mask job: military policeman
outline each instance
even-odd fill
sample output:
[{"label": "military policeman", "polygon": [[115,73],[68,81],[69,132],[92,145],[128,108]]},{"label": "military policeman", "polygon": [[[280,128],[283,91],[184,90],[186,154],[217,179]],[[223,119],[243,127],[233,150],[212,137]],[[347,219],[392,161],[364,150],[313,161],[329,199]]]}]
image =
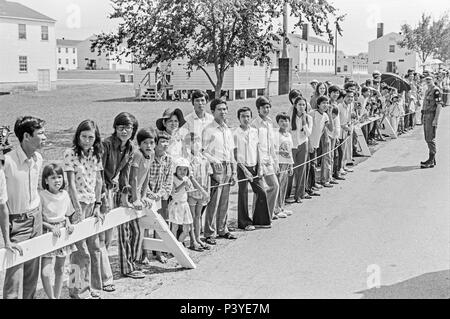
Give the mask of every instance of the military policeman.
[{"label": "military policeman", "polygon": [[433,168],[436,164],[436,142],[435,142],[438,123],[441,110],[442,106],[442,95],[439,88],[435,84],[432,76],[427,76],[425,79],[427,87],[424,100],[422,112],[422,122],[424,126],[424,130],[425,140],[428,145],[429,151],[429,157],[427,161],[421,163],[421,168]]}]

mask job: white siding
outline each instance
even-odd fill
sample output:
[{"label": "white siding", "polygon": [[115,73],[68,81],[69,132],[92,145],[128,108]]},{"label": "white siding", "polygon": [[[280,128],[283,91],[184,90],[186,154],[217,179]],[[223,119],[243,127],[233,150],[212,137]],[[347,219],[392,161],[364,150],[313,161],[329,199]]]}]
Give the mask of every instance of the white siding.
[{"label": "white siding", "polygon": [[[389,33],[380,38],[369,42],[369,60],[368,71],[370,74],[377,70],[383,73],[387,71],[388,62],[395,62],[399,74],[405,74],[408,69],[419,69],[420,62],[416,53],[410,52],[406,49],[401,48],[397,43],[403,38],[399,33]],[[390,45],[395,45],[395,53],[389,52]]]},{"label": "white siding", "polygon": [[[57,65],[58,69],[60,69],[64,68],[64,70],[76,70],[78,67],[78,61],[77,48],[74,46],[72,46],[58,45],[56,50],[57,60]],[[66,63],[67,58],[69,62],[69,64],[66,64]],[[61,53],[59,53],[59,48],[61,48]],[[68,53],[66,53],[66,48],[68,49]],[[59,63],[59,59],[61,59],[61,64]],[[75,65],[73,62],[75,59]],[[74,50],[75,48],[75,52],[74,54]]]},{"label": "white siding", "polygon": [[[39,69],[50,69],[50,78],[53,83],[57,80],[56,61],[56,40],[54,23],[31,21],[25,20],[0,18],[0,40],[3,45],[0,51],[0,83],[30,83],[37,84]],[[19,56],[27,56],[28,68],[28,72],[19,72]],[[18,24],[26,24],[27,38],[22,40],[18,39]],[[49,32],[49,40],[45,41],[41,40],[41,26],[48,26]]]}]

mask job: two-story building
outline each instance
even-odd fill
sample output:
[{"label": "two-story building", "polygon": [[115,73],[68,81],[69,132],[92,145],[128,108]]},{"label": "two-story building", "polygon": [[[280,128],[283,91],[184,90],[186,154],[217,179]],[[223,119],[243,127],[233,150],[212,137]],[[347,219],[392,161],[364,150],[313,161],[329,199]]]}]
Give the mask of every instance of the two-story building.
[{"label": "two-story building", "polygon": [[368,74],[368,53],[360,53],[357,55],[347,55],[342,51],[338,51],[337,58],[337,73],[342,74]]},{"label": "two-story building", "polygon": [[369,42],[368,71],[370,74],[377,70],[381,72],[387,72],[401,74],[406,74],[408,69],[420,70],[421,63],[418,54],[407,49],[400,47],[398,43],[405,37],[402,34],[393,32],[384,35],[384,26],[381,22],[378,26],[377,35],[377,39]]},{"label": "two-story building", "polygon": [[58,70],[76,70],[78,67],[78,56],[77,51],[78,51],[77,47],[80,41],[74,40],[67,40],[63,38],[61,39],[57,39],[57,51],[56,55],[57,59],[57,66]]},{"label": "two-story building", "polygon": [[55,20],[47,16],[21,4],[4,0],[0,0],[0,40],[3,44],[0,53],[0,90],[9,91],[16,89],[31,88],[36,88],[39,90],[49,90],[55,87],[57,78],[56,51]]},{"label": "two-story building", "polygon": [[122,71],[132,71],[133,68],[129,58],[124,57],[118,60],[117,55],[113,52],[109,52],[107,53],[103,52],[99,55],[97,51],[93,52],[91,50],[92,41],[95,39],[95,35],[94,35],[84,40],[79,42],[76,47],[77,49],[78,69],[86,70],[99,70]]}]

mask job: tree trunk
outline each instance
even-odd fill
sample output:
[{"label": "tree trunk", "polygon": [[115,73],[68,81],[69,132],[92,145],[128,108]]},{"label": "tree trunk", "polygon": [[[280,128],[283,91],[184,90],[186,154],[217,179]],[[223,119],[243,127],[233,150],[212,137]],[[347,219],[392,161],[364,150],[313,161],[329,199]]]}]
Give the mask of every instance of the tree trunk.
[{"label": "tree trunk", "polygon": [[220,73],[218,74],[217,75],[217,81],[215,89],[215,97],[216,99],[220,99],[222,96],[222,90],[224,75],[224,73]]}]

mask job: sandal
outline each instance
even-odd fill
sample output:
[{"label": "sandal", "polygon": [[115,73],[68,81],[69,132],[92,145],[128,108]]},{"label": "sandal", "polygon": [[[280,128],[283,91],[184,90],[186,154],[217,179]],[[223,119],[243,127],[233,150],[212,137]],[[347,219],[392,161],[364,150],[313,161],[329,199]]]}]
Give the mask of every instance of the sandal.
[{"label": "sandal", "polygon": [[211,237],[209,237],[205,239],[205,242],[210,245],[217,245],[217,243],[215,239]]},{"label": "sandal", "polygon": [[134,279],[143,279],[145,278],[145,274],[143,272],[135,270],[136,271],[132,271],[132,272],[125,275],[123,276],[128,277]]},{"label": "sandal", "polygon": [[203,247],[199,246],[201,247],[197,246],[190,246],[189,249],[193,251],[199,252],[203,252],[204,251]]},{"label": "sandal", "polygon": [[206,250],[210,250],[211,249],[210,246],[207,245],[203,243],[200,244],[203,249]]},{"label": "sandal", "polygon": [[112,292],[116,291],[115,286],[114,284],[109,284],[111,285],[107,285],[103,287],[103,291],[108,292]]}]

